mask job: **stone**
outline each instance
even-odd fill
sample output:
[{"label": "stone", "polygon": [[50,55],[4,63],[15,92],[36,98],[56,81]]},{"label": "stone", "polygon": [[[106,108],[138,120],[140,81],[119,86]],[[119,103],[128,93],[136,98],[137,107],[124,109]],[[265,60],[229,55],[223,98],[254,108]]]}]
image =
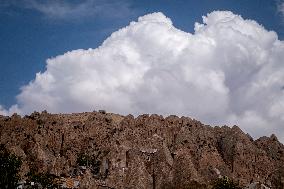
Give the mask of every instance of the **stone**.
[{"label": "stone", "polygon": [[[243,187],[247,186],[252,183],[262,183],[261,187],[280,188],[284,186],[284,146],[280,143],[275,135],[254,140],[237,126],[230,127],[226,126],[211,127],[191,118],[172,116],[165,117],[158,115],[141,115],[136,118],[132,115],[124,116],[103,111],[96,112],[66,114],[52,114],[45,112],[40,113],[35,112],[29,116],[21,117],[16,115],[9,117],[0,116],[0,144],[4,144],[10,152],[22,158],[23,162],[20,173],[21,180],[27,179],[27,173],[31,170],[53,174],[58,177],[63,176],[67,178],[76,176],[76,169],[80,177],[80,188],[172,188],[210,188],[211,184],[218,178],[224,176],[231,178]],[[85,154],[92,158],[93,166],[79,167],[78,158],[80,154]]]}]

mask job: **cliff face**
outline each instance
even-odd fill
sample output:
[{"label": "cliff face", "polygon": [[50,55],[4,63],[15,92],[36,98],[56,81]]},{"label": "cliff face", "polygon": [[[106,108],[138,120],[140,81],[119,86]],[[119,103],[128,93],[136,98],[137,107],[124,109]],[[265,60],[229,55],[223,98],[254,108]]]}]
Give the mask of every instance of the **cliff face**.
[{"label": "cliff face", "polygon": [[282,188],[284,183],[284,147],[273,134],[271,137],[263,137],[255,141],[248,135],[244,133],[236,126],[232,127],[213,127],[204,125],[198,121],[185,117],[170,116],[166,118],[156,115],[142,115],[136,118],[130,115],[123,116],[102,112],[98,112],[74,114],[49,114],[45,112],[30,115],[23,118],[16,115],[9,117],[0,117],[0,127],[1,143],[11,152],[23,158],[21,173],[22,178],[31,170],[53,174],[57,176],[69,177],[78,174],[78,158],[81,153],[95,158],[97,168],[88,169],[80,176],[80,188],[186,188],[193,183],[209,185],[212,181],[221,176],[227,176],[244,186],[251,182],[258,181],[274,188]]}]

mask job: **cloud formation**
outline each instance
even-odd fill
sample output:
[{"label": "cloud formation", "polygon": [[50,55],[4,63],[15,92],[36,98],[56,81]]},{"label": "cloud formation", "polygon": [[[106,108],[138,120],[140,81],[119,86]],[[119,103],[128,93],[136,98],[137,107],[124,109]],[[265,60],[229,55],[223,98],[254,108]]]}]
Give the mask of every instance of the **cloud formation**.
[{"label": "cloud formation", "polygon": [[[129,6],[127,2],[123,0],[118,2],[112,0],[108,1],[96,0],[86,0],[75,2],[56,0],[45,1],[35,0],[25,0],[21,1],[11,0],[4,0],[4,4],[7,6],[15,6],[26,9],[30,9],[38,12],[42,14],[46,18],[54,20],[72,20],[81,19],[86,17],[99,16],[106,16],[111,15],[111,17],[120,17],[124,15],[129,15],[130,11],[128,7]],[[113,14],[109,14],[110,11]]]},{"label": "cloud formation", "polygon": [[284,1],[283,0],[279,0],[275,2],[277,2],[277,10],[278,12],[282,17],[284,20]]},{"label": "cloud formation", "polygon": [[215,11],[203,17],[203,23],[195,23],[195,30],[193,34],[182,31],[174,27],[170,19],[161,13],[149,14],[139,18],[137,22],[131,22],[130,25],[115,32],[98,48],[85,50],[75,50],[47,60],[46,70],[42,73],[37,73],[35,79],[21,89],[21,93],[17,97],[17,105],[14,105],[10,111],[0,110],[6,114],[16,111],[22,114],[26,114],[36,110],[40,111],[45,109],[51,112],[72,112],[91,111],[95,109],[105,109],[111,112],[126,114],[156,113],[166,115],[171,114],[184,115],[196,118],[208,124],[237,124],[255,137],[276,133],[282,142],[284,141],[284,68],[283,62],[284,56],[284,42],[279,40],[275,32],[267,30],[256,22],[252,20],[245,20],[240,16],[228,11]]}]

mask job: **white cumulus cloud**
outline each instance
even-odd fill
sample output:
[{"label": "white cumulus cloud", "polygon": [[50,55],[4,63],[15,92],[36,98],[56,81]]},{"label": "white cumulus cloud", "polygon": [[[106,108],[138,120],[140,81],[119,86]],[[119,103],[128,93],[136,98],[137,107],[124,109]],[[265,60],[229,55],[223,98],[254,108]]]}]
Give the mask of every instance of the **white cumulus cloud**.
[{"label": "white cumulus cloud", "polygon": [[46,70],[42,73],[37,73],[35,79],[21,89],[21,93],[17,97],[17,105],[13,106],[13,110],[25,114],[29,113],[35,110],[47,110],[51,112],[72,112],[91,111],[95,109],[106,109],[107,111],[125,114],[157,113],[166,115],[171,114],[184,115],[196,118],[208,124],[236,124],[255,137],[276,133],[281,141],[284,142],[284,63],[284,42],[279,40],[275,32],[266,30],[263,26],[252,20],[245,20],[240,16],[228,11],[215,11],[203,17],[203,23],[195,23],[195,30],[193,34],[182,31],[174,27],[170,19],[161,13],[149,14],[139,18],[137,22],[131,22],[130,25],[115,32],[98,48],[85,50],[75,50],[47,60]]}]

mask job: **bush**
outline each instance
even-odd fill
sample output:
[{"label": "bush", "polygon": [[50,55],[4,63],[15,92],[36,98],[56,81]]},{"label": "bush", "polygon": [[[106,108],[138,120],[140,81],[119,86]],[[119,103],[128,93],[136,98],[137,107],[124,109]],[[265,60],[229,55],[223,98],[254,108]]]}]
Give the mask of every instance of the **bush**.
[{"label": "bush", "polygon": [[78,158],[77,159],[77,164],[80,166],[89,166],[89,165],[92,161],[92,157],[85,154],[79,154]]},{"label": "bush", "polygon": [[21,159],[13,154],[10,154],[2,144],[0,147],[0,187],[1,189],[12,188],[16,188],[19,180],[20,179],[18,173],[20,169],[22,163]]},{"label": "bush", "polygon": [[89,168],[93,174],[97,175],[99,174],[101,162],[94,157],[86,154],[79,154],[78,158],[77,159],[77,164],[80,166],[85,166]]},{"label": "bush", "polygon": [[32,171],[33,172],[29,172],[27,176],[28,176],[29,180],[28,182],[34,182],[35,184],[35,185],[31,187],[29,187],[35,189],[40,187],[37,185],[41,185],[44,188],[51,189],[56,188],[56,183],[55,185],[54,181],[56,177],[53,175],[46,173],[36,173]]},{"label": "bush", "polygon": [[242,188],[237,185],[239,184],[234,183],[234,181],[225,176],[226,177],[219,178],[215,181],[213,185],[213,189],[240,189]]}]

